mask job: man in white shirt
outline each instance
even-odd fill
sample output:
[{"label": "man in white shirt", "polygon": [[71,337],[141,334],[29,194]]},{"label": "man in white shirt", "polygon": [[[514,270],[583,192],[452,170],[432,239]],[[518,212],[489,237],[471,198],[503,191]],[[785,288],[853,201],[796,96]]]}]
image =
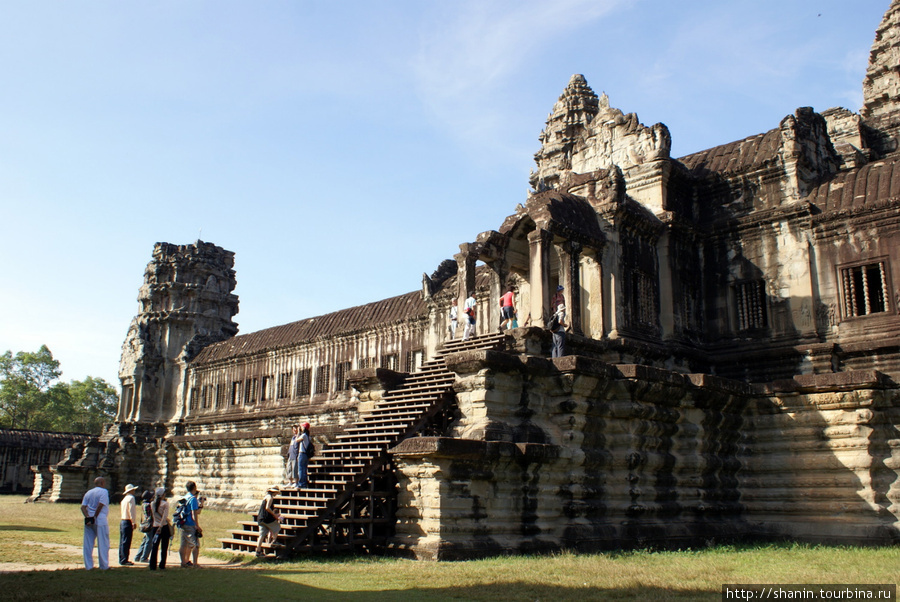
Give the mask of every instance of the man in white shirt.
[{"label": "man in white shirt", "polygon": [[475,316],[477,305],[474,292],[470,292],[468,297],[464,305],[464,312],[466,316],[466,323],[463,336],[463,340],[467,340],[475,333],[476,325],[476,316]]},{"label": "man in white shirt", "polygon": [[136,500],[134,494],[138,487],[129,483],[125,489],[123,498],[120,505],[121,511],[119,555],[119,562],[120,566],[129,566],[135,564],[129,560],[131,544],[134,531],[138,523]]},{"label": "man in white shirt", "polygon": [[108,492],[105,488],[105,480],[102,476],[94,479],[95,487],[84,494],[81,511],[85,519],[83,546],[83,552],[85,567],[88,571],[93,569],[93,548],[96,540],[98,547],[99,569],[104,570],[109,568],[108,558],[109,548],[109,532],[108,521],[109,497]]}]

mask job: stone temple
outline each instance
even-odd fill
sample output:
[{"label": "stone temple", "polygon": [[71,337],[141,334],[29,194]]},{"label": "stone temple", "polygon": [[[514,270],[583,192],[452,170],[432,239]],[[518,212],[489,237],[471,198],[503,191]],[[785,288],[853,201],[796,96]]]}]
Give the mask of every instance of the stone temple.
[{"label": "stone temple", "polygon": [[[775,540],[885,544],[900,541],[900,60],[900,0],[892,2],[872,45],[861,110],[799,108],[768,131],[677,159],[670,156],[670,132],[661,122],[649,127],[596,94],[581,75],[572,76],[545,124],[531,179],[532,191],[504,222],[475,236],[408,294],[247,334],[237,334],[234,254],[210,243],[156,245],[139,292],[139,312],[129,327],[120,365],[122,392],[116,424],[53,467],[53,488],[35,493],[54,500],[78,500],[96,473],[107,474],[114,492],[128,481],[180,491],[189,478],[219,507],[255,509],[267,486],[281,482],[290,424],[309,419],[319,450],[311,462],[312,488],[278,494],[285,526],[274,549],[278,554],[347,549],[386,551],[431,559],[475,557],[493,553],[701,545],[713,541]],[[475,290],[479,317],[476,338],[449,340],[447,315],[452,301],[462,303]],[[566,357],[549,357],[551,299],[562,284],[569,320]],[[509,284],[515,288],[520,327],[499,333],[498,299]],[[249,521],[222,538],[224,548],[249,550],[255,545],[255,524]]]}]

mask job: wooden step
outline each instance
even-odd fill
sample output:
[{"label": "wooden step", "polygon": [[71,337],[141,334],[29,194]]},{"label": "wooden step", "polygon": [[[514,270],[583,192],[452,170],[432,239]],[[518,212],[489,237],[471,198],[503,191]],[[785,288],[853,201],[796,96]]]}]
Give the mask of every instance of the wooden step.
[{"label": "wooden step", "polygon": [[[373,409],[326,444],[309,463],[311,486],[303,489],[285,489],[275,496],[275,505],[282,518],[282,528],[274,544],[264,544],[263,550],[280,552],[287,546],[309,552],[351,550],[355,544],[370,545],[384,545],[384,537],[372,539],[354,538],[352,543],[340,543],[333,546],[327,542],[295,544],[295,539],[317,521],[320,514],[333,506],[346,493],[361,497],[373,495],[371,491],[352,491],[348,488],[357,486],[366,470],[406,433],[421,421],[452,388],[456,376],[447,370],[443,357],[451,353],[475,349],[492,349],[501,347],[506,335],[492,334],[464,341],[451,341],[431,359],[425,362],[416,373],[409,375],[399,387],[386,393],[384,397]],[[252,520],[239,522],[240,529],[232,532],[231,537],[219,540],[223,548],[243,552],[255,552],[260,527]],[[360,519],[335,519],[335,524],[356,524]],[[370,518],[367,523],[388,524],[392,519]],[[382,491],[374,493],[380,497],[389,496],[394,492]]]}]

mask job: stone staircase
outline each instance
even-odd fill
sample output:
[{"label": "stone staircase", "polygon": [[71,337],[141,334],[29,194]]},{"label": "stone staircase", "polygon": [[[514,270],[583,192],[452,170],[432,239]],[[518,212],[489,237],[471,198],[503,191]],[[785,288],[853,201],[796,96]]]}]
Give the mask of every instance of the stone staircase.
[{"label": "stone staircase", "polygon": [[[310,487],[300,490],[284,489],[275,496],[275,507],[281,514],[281,530],[274,544],[264,544],[264,551],[285,557],[304,552],[375,551],[382,548],[393,534],[395,521],[396,489],[389,449],[408,437],[425,433],[434,428],[440,430],[450,421],[455,410],[453,384],[455,375],[445,367],[444,356],[467,350],[497,349],[504,345],[505,335],[496,333],[470,339],[450,341],[415,373],[408,376],[401,385],[385,394],[375,407],[316,453],[309,463]],[[225,550],[255,552],[259,526],[252,520],[239,523],[240,528],[233,531],[231,537],[219,540]]]}]

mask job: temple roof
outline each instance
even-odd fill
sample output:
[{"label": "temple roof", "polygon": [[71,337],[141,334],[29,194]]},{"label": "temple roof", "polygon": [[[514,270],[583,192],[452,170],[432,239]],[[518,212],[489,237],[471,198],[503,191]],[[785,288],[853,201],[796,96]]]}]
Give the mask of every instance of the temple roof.
[{"label": "temple roof", "polygon": [[[380,326],[423,318],[427,315],[427,307],[421,291],[415,291],[394,297],[314,317],[237,336],[205,347],[192,361],[193,365],[208,363],[301,344],[335,336],[348,335]],[[476,272],[476,286],[480,289],[489,285],[489,267],[479,266]],[[457,277],[453,276],[442,284],[440,290],[455,290]]]},{"label": "temple roof", "polygon": [[900,157],[895,155],[863,166],[857,169],[837,173],[833,178],[813,189],[807,198],[823,212],[847,211],[865,207],[873,207],[886,201],[900,199]]},{"label": "temple roof", "polygon": [[777,160],[782,141],[780,129],[776,128],[766,132],[697,152],[678,159],[683,164],[697,176],[703,176],[711,172],[720,173],[724,175],[757,169],[772,163]]},{"label": "temple roof", "polygon": [[34,449],[32,448],[61,450],[67,448],[76,442],[91,439],[91,435],[80,433],[69,433],[33,430],[0,428],[0,447],[13,447],[27,449]]},{"label": "temple roof", "polygon": [[316,339],[352,333],[382,325],[418,318],[426,313],[426,307],[421,292],[417,291],[375,302],[289,323],[234,337],[224,341],[207,346],[198,354],[192,363],[205,363],[308,342]]}]

